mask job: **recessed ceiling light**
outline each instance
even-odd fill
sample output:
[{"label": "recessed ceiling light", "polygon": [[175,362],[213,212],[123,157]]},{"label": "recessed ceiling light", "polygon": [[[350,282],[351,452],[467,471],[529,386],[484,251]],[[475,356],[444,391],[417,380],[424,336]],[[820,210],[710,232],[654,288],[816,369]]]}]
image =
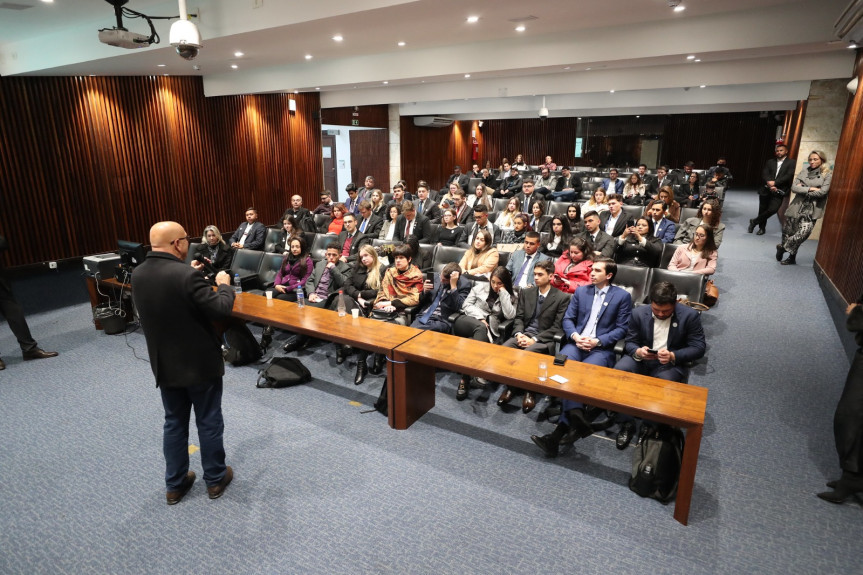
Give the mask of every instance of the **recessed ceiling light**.
[{"label": "recessed ceiling light", "polygon": [[339,42],[343,41],[343,36],[339,35],[336,35],[332,37],[332,40]]},{"label": "recessed ceiling light", "polygon": [[386,85],[390,82],[387,81],[383,81],[382,84]]},{"label": "recessed ceiling light", "polygon": [[852,43],[847,47],[850,49],[856,49],[857,47],[857,45]]},{"label": "recessed ceiling light", "polygon": [[317,87],[314,89],[319,91],[321,88],[319,87]]},{"label": "recessed ceiling light", "polygon": [[615,93],[615,90],[610,90],[610,93]]},{"label": "recessed ceiling light", "polygon": [[638,118],[636,119],[640,118],[640,115],[636,115],[635,118]]},{"label": "recessed ceiling light", "polygon": [[591,67],[586,68],[586,71],[590,71],[591,69]]},{"label": "recessed ceiling light", "polygon": [[310,60],[314,57],[310,54],[306,54],[305,57],[306,60]]},{"label": "recessed ceiling light", "polygon": [[568,66],[563,68],[565,70],[569,70],[572,68]]},{"label": "recessed ceiling light", "polygon": [[706,85],[701,85],[698,87],[702,88],[706,88]]},{"label": "recessed ceiling light", "polygon": [[238,65],[234,64],[233,63],[230,67],[233,69],[238,69]]},{"label": "recessed ceiling light", "polygon": [[673,11],[678,13],[683,11],[686,9],[685,6],[681,5],[677,5],[679,6],[674,7]]},{"label": "recessed ceiling light", "polygon": [[400,47],[402,47],[406,45],[407,44],[403,41],[401,41],[396,44]]},{"label": "recessed ceiling light", "polygon": [[467,22],[470,23],[474,23],[478,22],[479,17],[477,16],[471,16],[467,17]]},{"label": "recessed ceiling light", "polygon": [[522,32],[526,30],[526,28],[524,25],[520,25],[515,28],[515,31],[520,32]]},{"label": "recessed ceiling light", "polygon": [[692,60],[696,58],[696,56],[694,55],[688,55],[687,58],[687,60]]},{"label": "recessed ceiling light", "polygon": [[239,58],[244,56],[244,53],[240,51],[238,51],[234,53],[235,58],[236,57]]},{"label": "recessed ceiling light", "polygon": [[53,0],[40,0],[44,3],[53,3]]},{"label": "recessed ceiling light", "polygon": [[164,73],[163,76],[169,76],[169,74],[168,73]]},{"label": "recessed ceiling light", "polygon": [[470,78],[471,76],[471,74],[465,74],[464,77],[466,78]]},{"label": "recessed ceiling light", "polygon": [[294,90],[294,94],[299,94],[299,90]]},{"label": "recessed ceiling light", "polygon": [[695,59],[694,62],[697,63],[701,62],[701,59]]},{"label": "recessed ceiling light", "polygon": [[166,64],[158,64],[157,67],[166,67]]}]

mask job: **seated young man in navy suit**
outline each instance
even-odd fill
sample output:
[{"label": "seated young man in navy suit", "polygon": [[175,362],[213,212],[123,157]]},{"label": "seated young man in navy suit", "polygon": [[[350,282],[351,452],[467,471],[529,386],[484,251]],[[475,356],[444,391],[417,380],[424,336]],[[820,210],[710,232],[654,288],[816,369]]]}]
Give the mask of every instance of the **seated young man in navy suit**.
[{"label": "seated young man in navy suit", "polygon": [[[685,382],[689,371],[685,364],[703,357],[706,350],[706,343],[700,315],[694,309],[677,302],[677,288],[670,282],[658,282],[650,289],[650,306],[641,306],[633,311],[626,337],[625,354],[615,365],[615,369],[677,382]],[[635,431],[634,417],[619,413],[616,420],[623,421],[616,441],[618,449],[625,449],[633,438]]]},{"label": "seated young man in navy suit", "polygon": [[[618,267],[612,259],[600,258],[594,261],[590,275],[591,285],[578,287],[571,299],[562,321],[566,343],[560,351],[570,359],[594,365],[613,367],[615,360],[614,345],[626,334],[631,314],[632,302],[629,293],[611,283]],[[534,435],[530,438],[550,457],[557,457],[560,440],[569,434],[576,439],[591,435],[590,415],[585,415],[585,406],[579,402],[563,399],[559,422],[553,433],[541,436]]]},{"label": "seated young man in navy suit", "polygon": [[411,326],[420,329],[430,330],[448,334],[452,333],[452,325],[448,318],[454,313],[459,312],[471,289],[470,282],[461,276],[461,269],[458,263],[450,262],[444,266],[438,278],[433,282],[427,278],[424,282],[419,304],[420,310]]}]

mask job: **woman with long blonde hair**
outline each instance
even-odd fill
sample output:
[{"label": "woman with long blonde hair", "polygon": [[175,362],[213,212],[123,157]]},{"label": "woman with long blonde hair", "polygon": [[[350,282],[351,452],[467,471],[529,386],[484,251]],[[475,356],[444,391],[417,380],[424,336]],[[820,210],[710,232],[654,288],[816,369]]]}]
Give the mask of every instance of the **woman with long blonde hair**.
[{"label": "woman with long blonde hair", "polygon": [[[800,246],[810,235],[817,220],[823,216],[832,177],[832,173],[827,162],[826,154],[822,151],[816,150],[810,153],[808,157],[808,164],[796,175],[791,190],[796,194],[785,214],[786,221],[782,231],[782,242],[777,245],[776,259],[783,265],[796,265],[796,254]],[[782,257],[786,251],[790,255],[783,262]]]}]

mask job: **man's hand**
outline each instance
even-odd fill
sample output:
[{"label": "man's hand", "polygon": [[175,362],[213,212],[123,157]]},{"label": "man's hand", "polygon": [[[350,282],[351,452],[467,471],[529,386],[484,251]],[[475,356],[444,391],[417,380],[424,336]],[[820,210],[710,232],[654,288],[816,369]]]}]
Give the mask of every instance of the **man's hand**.
[{"label": "man's hand", "polygon": [[331,269],[337,265],[333,262],[328,262],[326,266],[327,269]]},{"label": "man's hand", "polygon": [[427,279],[425,279],[423,285],[423,291],[427,292],[433,290],[434,286],[433,287],[433,282]]},{"label": "man's hand", "polygon": [[320,297],[315,293],[313,293],[308,296],[308,300],[313,303],[316,303],[324,300]]},{"label": "man's hand", "polygon": [[348,260],[346,256],[341,256],[339,259],[339,261],[346,263],[347,263]]},{"label": "man's hand", "polygon": [[216,285],[230,285],[231,281],[230,275],[224,271],[220,271],[215,278]]},{"label": "man's hand", "polygon": [[643,360],[653,360],[657,359],[657,355],[649,352],[650,347],[646,346],[641,346],[643,347],[637,349],[635,353],[636,357]]},{"label": "man's hand", "polygon": [[198,271],[203,271],[204,267],[204,264],[197,260],[193,260],[191,263],[191,267]]},{"label": "man's hand", "polygon": [[675,361],[675,357],[674,353],[666,349],[660,349],[656,355],[660,363],[664,365]]},{"label": "man's hand", "polygon": [[532,338],[526,335],[522,334],[518,334],[516,337],[517,343],[520,348],[526,348],[536,342]]},{"label": "man's hand", "polygon": [[234,248],[240,249],[243,247],[237,242],[235,242],[230,245]]},{"label": "man's hand", "polygon": [[459,272],[453,272],[450,277],[450,286],[452,290],[453,290],[457,289],[458,285],[458,280],[460,275]]},{"label": "man's hand", "polygon": [[575,339],[576,347],[585,351],[589,351],[595,348],[599,343],[599,339],[586,336],[577,336]]}]

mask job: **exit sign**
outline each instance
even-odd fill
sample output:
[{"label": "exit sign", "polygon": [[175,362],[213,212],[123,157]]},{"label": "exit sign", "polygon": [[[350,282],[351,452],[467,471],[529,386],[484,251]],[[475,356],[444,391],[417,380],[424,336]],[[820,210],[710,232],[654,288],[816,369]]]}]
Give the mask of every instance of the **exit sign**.
[{"label": "exit sign", "polygon": [[359,126],[359,120],[357,119],[352,119],[351,122],[352,122],[352,126]]}]

